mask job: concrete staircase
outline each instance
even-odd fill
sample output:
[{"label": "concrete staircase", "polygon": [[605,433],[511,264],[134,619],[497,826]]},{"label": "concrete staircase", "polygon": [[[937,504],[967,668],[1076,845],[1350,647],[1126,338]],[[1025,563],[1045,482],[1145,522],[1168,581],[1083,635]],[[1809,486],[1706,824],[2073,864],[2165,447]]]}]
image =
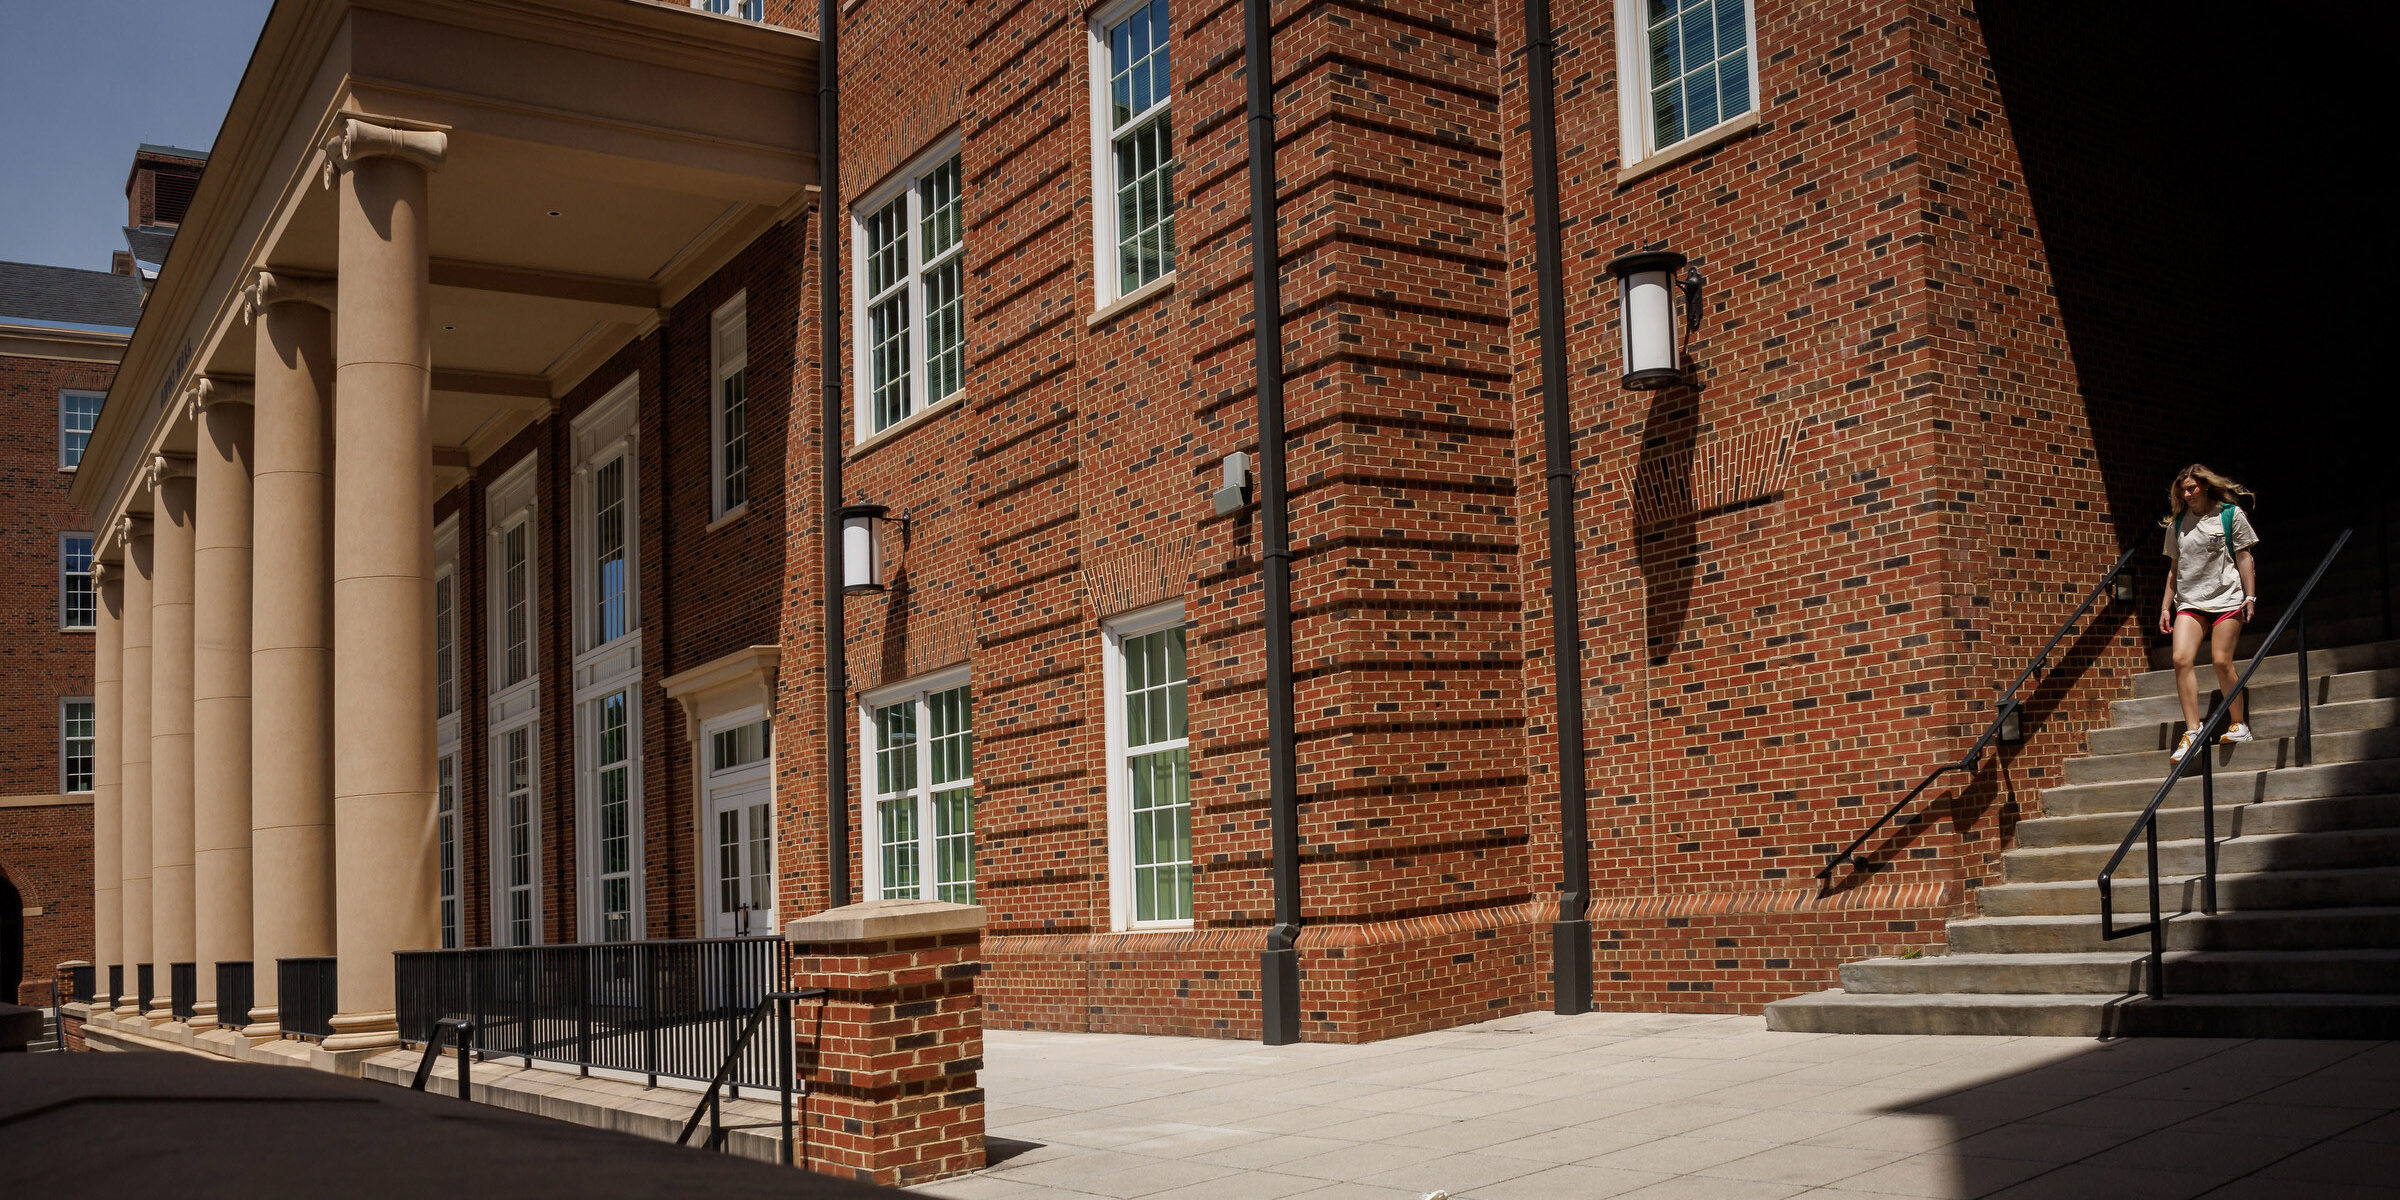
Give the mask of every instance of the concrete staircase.
[{"label": "concrete staircase", "polygon": [[[2090,734],[2088,755],[2066,763],[2066,784],[2042,792],[2043,817],[2018,824],[2001,883],[1980,889],[1977,916],[1948,923],[1946,954],[1847,963],[1838,989],[1777,1002],[1766,1009],[1769,1029],[1812,1032],[2400,1038],[2400,641],[2365,641],[2323,650],[2321,637],[2381,634],[2379,575],[2363,589],[2343,586],[2379,570],[2368,553],[2332,586],[2328,603],[2311,611],[2312,766],[2294,765],[2299,696],[2294,656],[2271,658],[2253,679],[2251,709],[2256,742],[2214,748],[2219,872],[2217,914],[2201,912],[2201,786],[2196,773],[2179,784],[2159,815],[2162,908],[2168,915],[2164,1000],[2148,999],[2148,937],[2102,940],[2095,878],[2164,778],[2182,722],[2170,669],[2146,673],[2114,704],[2113,725]],[[2139,841],[2116,877],[2117,921],[2137,925],[2148,913],[2146,858]]]}]

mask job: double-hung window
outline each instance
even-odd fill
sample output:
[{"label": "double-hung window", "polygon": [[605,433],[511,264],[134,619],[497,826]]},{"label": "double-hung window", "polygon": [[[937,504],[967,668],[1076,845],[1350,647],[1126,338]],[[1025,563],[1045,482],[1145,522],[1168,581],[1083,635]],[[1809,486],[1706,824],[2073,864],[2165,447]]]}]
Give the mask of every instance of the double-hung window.
[{"label": "double-hung window", "polygon": [[1116,923],[1119,928],[1189,922],[1193,915],[1189,744],[1185,632],[1179,603],[1132,616],[1111,626],[1105,633],[1110,767],[1110,822]]},{"label": "double-hung window", "polygon": [[89,630],[96,625],[96,602],[91,580],[93,537],[87,533],[66,533],[60,537],[60,625],[66,630]]},{"label": "double-hung window", "polygon": [[619,942],[633,939],[642,925],[639,761],[641,653],[635,511],[639,488],[636,448],[637,377],[626,380],[573,419],[572,438],[576,456],[573,540],[577,651],[573,674],[579,708],[576,735],[580,920],[584,940]]},{"label": "double-hung window", "polygon": [[461,946],[459,866],[458,755],[446,752],[437,758],[437,836],[439,863],[438,891],[441,944],[446,950]]},{"label": "double-hung window", "polygon": [[457,663],[457,613],[456,594],[457,576],[454,568],[446,564],[437,568],[434,585],[435,711],[437,719],[452,715],[457,709],[456,667]]},{"label": "double-hung window", "polygon": [[964,672],[951,673],[877,694],[865,705],[868,782],[871,891],[878,898],[928,899],[975,904],[975,867],[972,703]]},{"label": "double-hung window", "polygon": [[93,791],[96,737],[93,700],[87,696],[61,700],[61,789],[68,794]]},{"label": "double-hung window", "polygon": [[634,836],[632,828],[633,792],[628,691],[620,690],[603,697],[592,706],[596,736],[595,771],[597,794],[595,798],[599,940],[615,942],[631,940],[634,935]]},{"label": "double-hung window", "polygon": [[532,674],[532,530],[530,520],[521,516],[504,525],[499,536],[499,552],[496,567],[499,619],[499,682],[504,686],[522,682]]},{"label": "double-hung window", "polygon": [[1103,305],[1152,283],[1175,269],[1175,161],[1170,103],[1169,26],[1166,0],[1122,0],[1101,10],[1090,26],[1094,120],[1095,223],[1098,300]]},{"label": "double-hung window", "polygon": [[[539,462],[530,454],[491,486],[486,497],[491,520],[484,585],[490,679],[484,717],[488,731],[489,879],[494,940],[498,945],[536,945],[542,932],[540,789],[545,785],[541,768],[540,656],[533,629],[540,577],[534,521]],[[437,733],[455,727],[437,719]]]},{"label": "double-hung window", "polygon": [[61,469],[68,470],[78,468],[105,397],[100,391],[67,390],[60,393],[60,439],[59,448]]},{"label": "double-hung window", "polygon": [[1618,0],[1619,49],[1626,82],[1620,112],[1625,128],[1624,160],[1630,165],[1752,112],[1756,106],[1756,68],[1751,0]]},{"label": "double-hung window", "polygon": [[748,497],[747,426],[747,336],[746,295],[741,295],[717,309],[712,318],[711,355],[712,404],[712,517],[721,518],[746,507]]},{"label": "double-hung window", "polygon": [[527,946],[537,943],[536,879],[537,830],[534,809],[534,743],[530,723],[512,728],[497,738],[498,811],[494,820],[499,901],[498,928],[502,945]]},{"label": "double-hung window", "polygon": [[960,163],[954,139],[921,157],[855,210],[853,242],[860,260],[854,274],[857,290],[856,369],[867,393],[859,410],[857,437],[866,438],[960,392],[964,375],[963,231]]},{"label": "double-hung window", "polygon": [[764,21],[764,0],[690,0],[691,7],[712,13],[732,16],[751,21]]}]

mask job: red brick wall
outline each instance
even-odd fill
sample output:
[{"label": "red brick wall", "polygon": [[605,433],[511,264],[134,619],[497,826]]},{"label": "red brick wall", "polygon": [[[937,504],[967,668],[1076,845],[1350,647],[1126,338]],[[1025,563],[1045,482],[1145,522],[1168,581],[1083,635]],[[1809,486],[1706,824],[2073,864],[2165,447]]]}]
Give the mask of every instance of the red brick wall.
[{"label": "red brick wall", "polygon": [[0,874],[18,890],[24,914],[24,972],[4,994],[18,1003],[49,1004],[49,984],[59,963],[74,960],[91,961],[93,950],[92,809],[88,802],[0,808]]}]

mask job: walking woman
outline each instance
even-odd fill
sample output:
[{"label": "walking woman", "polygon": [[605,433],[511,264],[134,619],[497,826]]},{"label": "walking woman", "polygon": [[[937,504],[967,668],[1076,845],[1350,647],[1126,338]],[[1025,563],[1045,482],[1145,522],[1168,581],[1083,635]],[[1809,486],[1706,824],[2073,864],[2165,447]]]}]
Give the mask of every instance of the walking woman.
[{"label": "walking woman", "polygon": [[[2222,693],[2232,694],[2237,678],[2234,660],[2244,626],[2256,617],[2257,596],[2252,548],[2259,541],[2240,502],[2255,504],[2255,496],[2242,486],[2196,462],[2176,475],[2170,489],[2173,515],[2166,519],[2165,551],[2173,566],[2161,609],[2160,631],[2171,636],[2177,686],[2186,729],[2171,758],[2179,763],[2190,751],[2203,720],[2195,667],[2205,642]],[[2246,722],[2246,697],[2235,696],[2223,742],[2249,742],[2254,737]]]}]

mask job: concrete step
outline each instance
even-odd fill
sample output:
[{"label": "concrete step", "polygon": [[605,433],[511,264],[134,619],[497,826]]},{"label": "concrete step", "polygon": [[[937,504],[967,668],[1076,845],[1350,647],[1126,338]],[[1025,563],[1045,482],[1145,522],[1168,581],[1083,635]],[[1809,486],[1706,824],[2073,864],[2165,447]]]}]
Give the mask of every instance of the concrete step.
[{"label": "concrete step", "polygon": [[[1849,994],[2134,994],[2148,991],[2150,966],[2146,948],[2092,953],[1927,956],[1911,959],[1886,957],[1845,964],[1841,970],[1841,989]],[[2165,990],[2170,994],[2226,994],[2263,991],[2364,994],[2388,991],[2400,977],[2400,948],[2252,952],[2179,951],[2166,954]]]},{"label": "concrete step", "polygon": [[[2312,714],[2311,760],[2313,765],[2400,757],[2400,727],[2375,722],[2373,726],[2332,731],[2316,725]],[[2144,753],[2083,757],[2066,761],[2064,773],[2069,784],[2140,780],[2162,783],[2173,764],[2169,751],[2157,750]],[[2211,763],[2218,772],[2272,770],[2296,765],[2298,750],[2296,738],[2268,736],[2253,726],[2254,739],[2244,743],[2219,742],[2211,752]],[[2368,714],[2343,714],[2352,721],[2365,720]],[[2187,773],[2197,773],[2201,764],[2195,762]],[[2290,720],[2296,722],[2297,710],[2292,710]]]},{"label": "concrete step", "polygon": [[1778,1001],[1765,1009],[1768,1029],[1788,1032],[2099,1037],[2146,1036],[2331,1038],[2380,1040],[2400,1036],[2400,996],[2281,993],[2168,996],[2165,1000],[2088,994],[2042,995],[1854,995],[1838,989]]},{"label": "concrete step", "polygon": [[[2373,794],[2217,806],[2215,834],[2222,840],[2256,835],[2367,830],[2400,830],[2400,794]],[[2044,849],[2083,846],[2104,846],[2113,851],[2129,826],[2130,814],[2101,813],[2067,817],[2053,817],[2021,821],[2016,828],[2016,849]],[[2204,829],[2202,809],[2195,807],[2162,808],[2157,816],[2162,844],[2201,837]]]},{"label": "concrete step", "polygon": [[[2380,698],[2316,704],[2309,712],[2314,736],[2400,724],[2400,668],[2389,672],[2388,694]],[[2173,719],[2092,730],[2087,736],[2088,755],[2098,757],[2170,751],[2186,726],[2179,713]],[[2293,737],[2297,734],[2299,710],[2296,706],[2271,709],[2253,706],[2246,713],[2255,735],[2262,739]],[[2213,690],[2203,701],[2203,714],[2216,703]],[[2375,672],[2349,678],[2372,678],[2386,673]]]},{"label": "concrete step", "polygon": [[[2383,758],[2266,770],[2218,771],[2214,777],[2215,800],[2221,811],[2228,804],[2400,791],[2400,758]],[[2044,789],[2039,797],[2043,812],[2049,816],[2069,816],[2101,812],[2134,812],[2146,806],[2159,790],[2159,780],[2131,780],[2100,783],[2070,784]],[[2168,802],[2177,807],[2198,805],[2204,781],[2195,773],[2180,779]]]},{"label": "concrete step", "polygon": [[[2213,915],[2187,913],[2168,917],[2166,939],[2168,949],[2227,950],[2400,948],[2400,906],[2223,912]],[[2146,935],[2104,941],[2098,920],[2089,916],[1980,917],[1947,923],[1948,949],[1960,954],[2077,953],[2147,947]],[[2120,879],[2117,888],[2118,916],[2122,925],[2136,925],[2148,919],[2146,887]]]},{"label": "concrete step", "polygon": [[[2306,871],[2285,870],[2226,874],[2218,876],[2218,900],[2221,911],[2289,910],[2362,906],[2400,906],[2400,865]],[[2082,915],[2096,919],[2101,907],[2095,879],[2038,883],[2005,883],[1984,886],[1975,893],[1979,914],[1989,917]],[[2201,889],[2197,876],[2170,876],[2162,881],[2162,905],[2170,912],[2196,912],[2201,906]],[[2137,899],[2147,909],[2146,883]]]},{"label": "concrete step", "polygon": [[[2319,618],[2312,609],[2309,631],[2312,646],[2338,647],[2376,641],[2385,637],[2385,628],[2379,614],[2328,618]],[[2275,618],[2271,613],[2266,620],[2248,626],[2238,644],[2238,656],[2246,660],[2258,651]],[[2171,645],[2162,644],[2151,647],[2148,657],[2152,669],[2171,669],[2173,664]],[[2289,646],[2292,635],[2287,631],[2285,644],[2276,647],[2281,652]]]},{"label": "concrete step", "polygon": [[[2400,640],[2376,641],[2328,648],[2315,645],[2313,638],[2309,669],[2313,678],[2328,678],[2344,674],[2376,671],[2400,666]],[[2128,694],[2133,697],[2172,697],[2175,693],[2175,673],[2170,662],[2169,667],[2134,675]],[[2297,655],[2289,652],[2272,656],[2253,679],[2254,685],[2290,681],[2297,677]]]},{"label": "concrete step", "polygon": [[[2400,696],[2400,667],[2384,667],[2320,675],[2312,652],[2310,687],[2318,704]],[[2172,671],[2165,693],[2111,701],[2111,726],[2122,727],[2182,721],[2181,704],[2172,687]],[[2287,674],[2283,679],[2265,680],[2253,676],[2247,708],[2256,714],[2296,710],[2299,699],[2296,677]],[[2202,664],[2196,668],[2200,690],[2199,699],[2202,715],[2212,710],[2221,695],[2212,665]],[[2237,674],[2246,664],[2237,664]]]},{"label": "concrete step", "polygon": [[[2218,873],[2368,867],[2400,862],[2400,826],[2327,832],[2261,834],[2227,840],[2221,832],[2217,849]],[[2106,842],[2044,848],[2018,848],[2002,856],[2008,882],[2095,881],[2124,835],[2121,830],[2117,838]],[[2159,842],[2159,867],[2163,878],[2195,874],[2204,870],[2205,842],[2197,836]],[[2146,847],[2138,840],[2117,873],[2118,881],[2149,875]]]}]

